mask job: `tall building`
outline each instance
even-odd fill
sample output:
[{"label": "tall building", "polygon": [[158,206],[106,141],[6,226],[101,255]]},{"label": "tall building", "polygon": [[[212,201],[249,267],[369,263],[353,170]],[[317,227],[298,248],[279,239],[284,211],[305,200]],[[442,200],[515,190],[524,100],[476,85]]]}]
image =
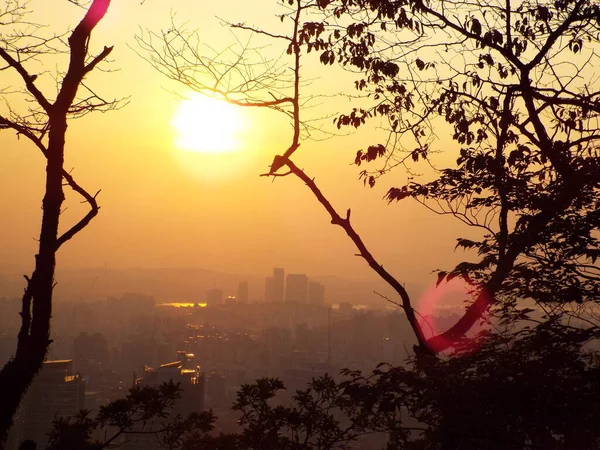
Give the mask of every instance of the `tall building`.
[{"label": "tall building", "polygon": [[37,444],[37,448],[45,448],[48,441],[47,433],[52,429],[52,424],[55,417],[66,417],[75,416],[84,406],[85,383],[80,376],[72,373],[72,360],[45,361],[42,368],[24,397],[9,435],[9,443],[6,448],[15,448],[25,439],[33,440]]},{"label": "tall building", "polygon": [[265,280],[265,297],[264,301],[267,303],[271,303],[274,302],[274,278],[272,277],[267,277]]},{"label": "tall building", "polygon": [[288,274],[286,281],[285,298],[285,302],[307,303],[308,297],[308,279],[307,275],[303,274]]},{"label": "tall building", "polygon": [[[134,383],[143,385],[156,386],[171,381],[180,385],[181,397],[175,404],[172,415],[178,414],[184,417],[194,412],[198,413],[204,411],[205,381],[205,375],[194,361],[194,354],[183,351],[176,351],[176,361],[160,365],[156,368],[146,367],[143,378],[136,379]],[[140,433],[128,436],[124,444],[120,447],[124,450],[163,450],[155,435],[151,434]],[[162,427],[162,420],[154,420],[140,426],[134,431],[151,431]]]},{"label": "tall building", "polygon": [[248,297],[249,289],[248,282],[241,282],[238,284],[237,297],[237,302],[240,303],[248,303]]},{"label": "tall building", "polygon": [[273,284],[274,300],[272,301],[279,303],[283,302],[284,298],[284,268],[273,268]]},{"label": "tall building", "polygon": [[211,289],[207,291],[207,297],[206,295],[207,302],[207,306],[211,306],[224,304],[223,303],[223,294],[222,290],[218,289]]},{"label": "tall building", "polygon": [[156,368],[146,367],[144,377],[138,382],[148,385],[156,386],[169,381],[179,383],[182,390],[180,399],[176,405],[176,412],[184,416],[193,412],[203,412],[204,406],[205,374],[201,370],[200,366],[195,365],[194,354],[184,351],[177,351],[177,357],[176,361],[160,365]]},{"label": "tall building", "polygon": [[311,304],[324,305],[325,301],[325,297],[324,294],[325,290],[325,286],[322,284],[314,281],[310,281],[308,287],[308,302]]}]

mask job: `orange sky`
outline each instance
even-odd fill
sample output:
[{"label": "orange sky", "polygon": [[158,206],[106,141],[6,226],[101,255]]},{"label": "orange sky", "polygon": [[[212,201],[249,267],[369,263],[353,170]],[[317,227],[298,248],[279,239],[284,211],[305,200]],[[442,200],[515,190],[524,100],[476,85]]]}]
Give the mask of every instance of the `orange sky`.
[{"label": "orange sky", "polygon": [[[92,49],[114,44],[112,56],[114,73],[93,73],[88,83],[107,98],[131,97],[129,105],[119,111],[88,116],[70,123],[65,168],[73,168],[77,181],[91,191],[100,190],[101,212],[89,227],[59,251],[58,267],[199,267],[229,272],[268,273],[274,266],[285,267],[288,272],[337,275],[357,279],[373,278],[366,264],[354,256],[354,248],[341,229],[332,226],[321,206],[298,180],[290,177],[273,182],[258,175],[266,170],[274,155],[287,147],[291,131],[285,119],[272,112],[245,109],[244,116],[248,123],[243,150],[226,156],[190,154],[175,148],[171,121],[180,101],[173,92],[187,92],[150,68],[130,47],[135,47],[134,35],[143,27],[157,31],[169,25],[171,9],[202,31],[202,40],[216,47],[227,45],[232,37],[214,16],[279,28],[277,0],[215,2],[147,0],[144,5],[132,0],[113,0],[109,13],[93,35]],[[351,166],[356,150],[386,138],[373,127],[322,142],[304,142],[294,159],[315,180],[341,212],[352,207],[354,224],[373,253],[403,281],[422,283],[436,279],[430,270],[448,267],[463,256],[453,253],[455,238],[462,229],[454,220],[437,218],[417,204],[407,202],[388,206],[381,198],[391,183],[404,181],[400,171],[382,181],[374,190],[365,189],[358,180],[358,168]],[[4,221],[0,238],[0,265],[32,266],[39,226],[45,160],[30,143],[2,130],[0,138],[3,159],[0,168],[0,214]],[[76,23],[82,12],[65,1],[32,0],[37,19],[51,25],[51,30],[61,31]],[[308,76],[320,78],[312,89],[327,89],[340,83],[330,69],[318,66]],[[349,110],[352,104],[346,99],[324,100],[323,106],[310,114]],[[64,222],[75,219],[82,210],[78,198],[68,193]],[[50,72],[55,71],[55,60],[43,66]]]}]

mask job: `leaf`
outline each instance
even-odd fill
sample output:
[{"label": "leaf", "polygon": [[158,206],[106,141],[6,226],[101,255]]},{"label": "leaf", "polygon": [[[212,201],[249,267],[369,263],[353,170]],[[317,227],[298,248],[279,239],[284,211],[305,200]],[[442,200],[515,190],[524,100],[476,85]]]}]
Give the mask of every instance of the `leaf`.
[{"label": "leaf", "polygon": [[446,273],[448,272],[441,271],[439,272],[438,273],[438,277],[436,283],[436,287],[438,287],[442,282],[448,274]]},{"label": "leaf", "polygon": [[412,195],[412,192],[409,192],[407,186],[405,186],[401,188],[390,188],[385,196],[389,203],[392,201],[399,201],[403,199]]},{"label": "leaf", "polygon": [[413,161],[417,162],[419,159],[419,148],[416,149],[412,151],[411,156],[413,160]]},{"label": "leaf", "polygon": [[481,24],[478,19],[474,18],[473,17],[471,24],[471,31],[478,36],[480,36],[482,31],[482,27]]}]

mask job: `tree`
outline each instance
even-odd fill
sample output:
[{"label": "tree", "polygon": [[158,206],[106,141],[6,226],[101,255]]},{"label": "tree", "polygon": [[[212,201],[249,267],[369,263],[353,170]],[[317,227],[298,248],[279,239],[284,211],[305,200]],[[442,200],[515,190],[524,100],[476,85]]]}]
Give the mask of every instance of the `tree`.
[{"label": "tree", "polygon": [[[21,399],[42,365],[51,342],[50,333],[56,254],[60,247],[88,225],[98,212],[96,197],[81,187],[64,167],[67,125],[70,119],[79,117],[95,110],[114,109],[119,103],[104,101],[83,84],[83,79],[111,54],[112,47],[106,47],[95,56],[90,56],[89,47],[91,33],[107,12],[111,0],[94,0],[79,23],[67,37],[69,64],[62,78],[54,99],[43,93],[36,83],[38,76],[29,72],[26,67],[45,56],[63,52],[63,36],[44,37],[39,26],[27,20],[27,2],[11,0],[0,11],[3,27],[0,36],[0,57],[4,64],[1,70],[13,71],[21,79],[23,90],[16,92],[3,90],[9,106],[12,94],[21,94],[30,107],[21,114],[17,108],[9,108],[7,113],[0,116],[0,129],[10,130],[30,140],[42,153],[46,160],[46,178],[38,252],[35,258],[35,267],[31,276],[26,278],[27,282],[22,299],[21,326],[17,339],[16,353],[0,371],[0,449],[2,447]],[[60,235],[59,222],[64,199],[63,182],[68,185],[88,203],[90,209],[87,214]],[[88,92],[82,95],[82,89]]]},{"label": "tree", "polygon": [[[181,448],[184,442],[192,438],[198,442],[208,441],[206,434],[213,429],[214,417],[211,412],[192,413],[186,418],[173,414],[173,408],[182,395],[179,384],[168,382],[157,386],[137,385],[131,388],[128,395],[101,407],[96,416],[92,418],[89,411],[81,411],[76,417],[56,418],[49,434],[48,450],[99,450],[119,447],[123,442],[133,437],[141,435],[153,436],[163,446],[170,449]],[[93,433],[105,429],[104,440],[94,440]]]},{"label": "tree", "polygon": [[360,436],[371,432],[368,415],[361,407],[360,402],[353,402],[345,392],[344,387],[327,375],[312,379],[305,390],[297,390],[289,406],[276,403],[278,394],[286,388],[281,380],[269,378],[259,379],[252,384],[242,386],[239,391],[233,409],[242,413],[239,420],[242,430],[237,436],[239,449],[313,449],[326,450],[351,448]]},{"label": "tree", "polygon": [[[359,448],[364,444],[369,448],[406,449],[534,449],[587,450],[600,448],[600,363],[581,348],[588,337],[580,331],[551,326],[547,323],[539,327],[521,330],[517,336],[480,335],[481,346],[475,353],[469,348],[459,349],[452,359],[412,357],[405,367],[392,367],[383,362],[369,374],[345,369],[339,382],[327,375],[313,379],[308,385],[291,396],[284,396],[285,387],[282,381],[268,377],[240,387],[232,409],[239,412],[240,431],[230,434],[216,434],[213,426],[216,420],[211,411],[186,417],[172,416],[171,409],[178,399],[178,388],[174,385],[134,387],[127,397],[104,406],[93,420],[84,412],[77,417],[55,420],[48,449],[57,450],[113,448],[119,438],[142,433],[154,435],[164,448],[179,450],[235,449],[240,450],[325,450]],[[107,425],[115,427],[102,442],[92,442],[91,433]]]},{"label": "tree", "polygon": [[[538,327],[520,330],[517,335],[503,336],[493,333],[478,337],[481,345],[477,351],[463,347],[448,360],[412,358],[406,367],[393,367],[383,364],[370,374],[346,371],[351,379],[342,383],[352,399],[369,399],[368,409],[374,417],[388,417],[389,448],[440,449],[589,449],[600,448],[600,426],[595,419],[600,410],[600,364],[582,346],[589,336],[579,330],[566,329],[546,323]],[[418,421],[423,431],[406,436],[403,429],[407,417]]]},{"label": "tree", "polygon": [[[322,60],[338,59],[342,64],[359,68],[365,75],[356,86],[373,94],[374,106],[339,117],[338,125],[360,125],[373,116],[388,117],[392,134],[413,135],[415,148],[406,155],[412,160],[427,159],[434,142],[431,124],[448,123],[458,150],[456,167],[439,170],[432,181],[424,182],[409,177],[405,186],[388,190],[387,198],[390,202],[413,198],[439,214],[450,214],[470,226],[482,229],[481,240],[459,239],[456,246],[477,251],[478,261],[461,263],[446,276],[463,276],[476,283],[478,294],[461,319],[451,329],[428,340],[429,347],[443,351],[466,333],[491,304],[505,315],[526,315],[527,311],[517,311],[518,300],[532,299],[545,311],[548,318],[573,315],[573,304],[585,305],[590,326],[598,327],[598,316],[593,310],[600,299],[597,259],[600,250],[596,232],[599,226],[598,193],[600,181],[597,120],[600,109],[595,82],[590,80],[598,50],[598,5],[588,1],[540,2],[489,4],[482,2],[467,6],[459,3],[408,1],[394,2],[376,1],[320,2],[334,18],[349,15],[355,20],[322,55]],[[381,152],[358,152],[356,164],[399,153],[399,149],[394,148]],[[371,183],[394,166],[388,163],[376,172],[363,171],[361,175]],[[567,64],[564,60],[566,55],[574,56]]]},{"label": "tree", "polygon": [[[282,70],[263,62],[264,71],[258,72],[247,47],[229,57],[204,53],[195,34],[175,25],[169,30],[140,37],[139,42],[151,64],[167,76],[199,92],[243,106],[273,108],[289,115],[294,130],[289,147],[274,159],[267,177],[294,175],[305,183],[331,217],[331,222],[344,230],[368,265],[395,290],[418,343],[416,352],[435,354],[453,347],[490,310],[503,316],[505,326],[516,320],[531,320],[528,309],[519,308],[520,300],[533,299],[545,312],[545,319],[567,318],[575,314],[598,330],[598,317],[593,308],[599,301],[598,247],[600,162],[597,149],[599,105],[593,70],[598,44],[598,4],[583,0],[574,1],[489,4],[482,2],[467,6],[460,3],[413,0],[343,0],[286,1],[287,10],[278,17],[291,24],[289,35],[274,33],[241,24],[230,24],[234,29],[247,31],[282,43],[290,60],[292,80],[276,78]],[[301,58],[312,52],[324,65],[341,64],[364,74],[354,85],[374,104],[337,117],[337,126],[363,127],[372,117],[389,118],[390,146],[378,143],[356,153],[356,165],[383,159],[384,166],[360,172],[365,184],[371,185],[396,166],[409,168],[406,185],[388,190],[389,203],[411,198],[440,215],[451,215],[483,233],[481,240],[459,239],[456,246],[475,253],[476,262],[466,261],[449,271],[439,271],[438,282],[461,276],[473,286],[473,300],[457,323],[442,333],[427,338],[410,298],[400,282],[372,254],[350,222],[350,210],[340,215],[311,177],[295,165],[291,157],[299,147],[303,129]],[[433,128],[445,122],[457,147],[456,167],[434,170],[429,181],[415,178],[409,166],[422,161],[432,164],[430,156],[437,142]],[[572,59],[562,69],[564,54],[583,55],[581,59]]]},{"label": "tree", "polygon": [[[248,449],[276,450],[283,449],[312,449],[327,450],[352,448],[353,443],[362,435],[371,432],[369,414],[361,408],[361,402],[351,399],[344,387],[326,375],[312,380],[306,389],[297,391],[289,403],[280,400],[280,395],[286,388],[279,379],[263,378],[241,387],[232,408],[240,413],[240,432],[231,434],[213,434],[215,418],[212,412],[193,413],[186,418],[172,415],[172,409],[180,396],[179,386],[167,383],[157,387],[149,386],[135,386],[124,399],[117,400],[101,408],[96,418],[89,418],[89,412],[83,411],[75,418],[62,418],[55,420],[47,450],[74,450],[114,448],[119,445],[117,439],[123,435],[126,439],[137,434],[153,435],[163,447],[175,450]],[[107,425],[116,429],[102,441],[92,441],[92,431],[104,429]],[[149,427],[153,423],[158,426]]]}]

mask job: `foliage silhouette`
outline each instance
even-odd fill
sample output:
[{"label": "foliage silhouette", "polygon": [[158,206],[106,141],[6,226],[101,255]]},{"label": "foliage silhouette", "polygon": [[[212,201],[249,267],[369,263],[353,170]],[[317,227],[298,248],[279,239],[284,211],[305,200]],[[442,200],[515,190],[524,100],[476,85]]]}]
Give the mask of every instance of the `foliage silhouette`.
[{"label": "foliage silhouette", "polygon": [[239,389],[233,409],[240,413],[238,433],[216,434],[213,427],[216,419],[210,411],[185,419],[169,416],[168,411],[178,399],[177,385],[134,388],[128,397],[105,406],[93,421],[84,412],[74,420],[56,420],[48,449],[57,450],[109,448],[116,442],[114,436],[102,442],[91,442],[91,431],[106,425],[117,426],[116,437],[134,432],[136,422],[164,419],[160,426],[146,433],[155,434],[165,448],[190,450],[213,449],[314,450],[359,448],[416,449],[570,449],[585,450],[600,448],[600,366],[597,356],[582,347],[589,338],[589,331],[569,330],[545,324],[539,327],[522,329],[514,336],[489,335],[480,337],[482,346],[475,352],[470,348],[462,348],[450,359],[412,357],[404,367],[392,367],[383,363],[366,376],[359,371],[344,370],[342,379],[337,381],[327,375],[313,379],[306,389],[297,391],[291,399],[280,396],[285,388],[281,380],[269,378],[260,379]]},{"label": "foliage silhouette", "polygon": [[[163,448],[176,449],[299,449],[303,448],[334,449],[344,449],[365,430],[364,421],[355,420],[342,427],[334,414],[336,410],[349,416],[355,413],[356,407],[344,393],[343,389],[330,377],[324,376],[312,381],[306,390],[297,392],[290,407],[272,403],[280,392],[286,388],[280,380],[269,378],[260,379],[250,385],[242,385],[232,409],[240,412],[241,432],[233,434],[210,434],[214,429],[215,418],[212,412],[192,413],[186,419],[171,413],[181,394],[179,386],[169,382],[159,386],[134,386],[126,398],[114,401],[103,407],[95,418],[91,419],[88,411],[82,411],[76,418],[59,418],[55,420],[47,450],[104,449],[120,445],[119,439],[141,434],[154,435]],[[109,436],[101,442],[92,439],[93,432],[111,426]]]},{"label": "foliage silhouette", "polygon": [[[184,418],[173,413],[173,408],[181,396],[181,390],[178,384],[170,382],[155,386],[133,386],[125,398],[119,399],[101,407],[96,417],[90,418],[90,411],[82,411],[74,418],[56,418],[49,436],[47,450],[98,450],[118,447],[133,436],[148,435],[156,437],[157,442],[166,448],[182,448],[185,441],[192,438],[198,442],[202,442],[207,432],[213,429],[214,418],[210,412],[192,413]],[[103,440],[94,439],[94,431],[107,430]]]}]

